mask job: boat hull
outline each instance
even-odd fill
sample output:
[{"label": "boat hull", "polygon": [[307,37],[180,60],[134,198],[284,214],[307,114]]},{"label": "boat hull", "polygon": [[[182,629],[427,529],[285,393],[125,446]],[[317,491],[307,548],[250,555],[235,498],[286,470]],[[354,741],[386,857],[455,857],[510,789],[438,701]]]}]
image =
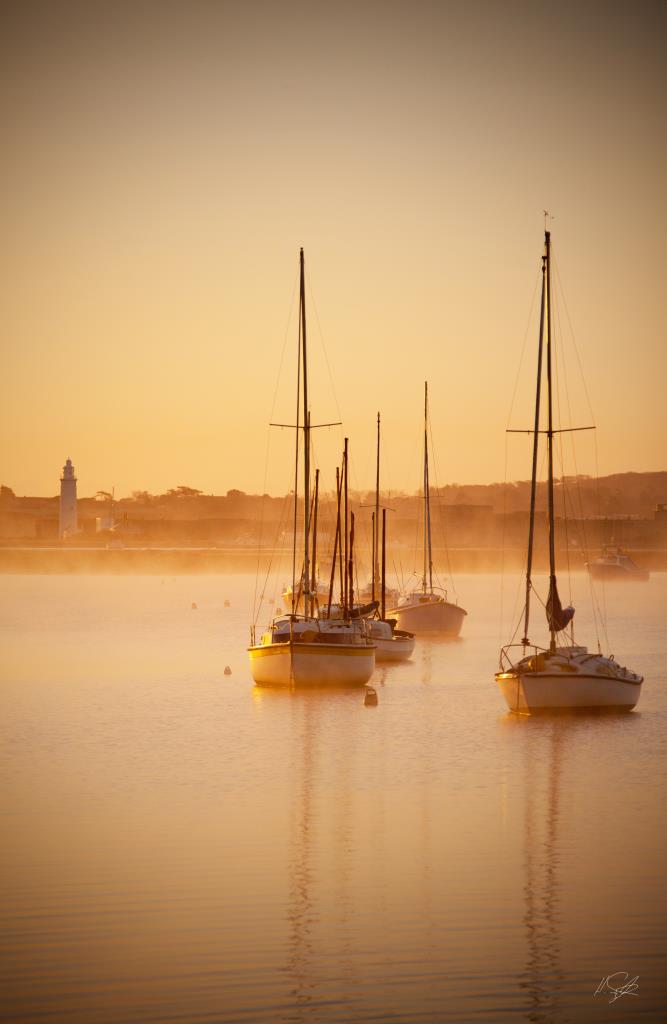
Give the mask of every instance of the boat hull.
[{"label": "boat hull", "polygon": [[371,677],[375,666],[375,646],[363,645],[349,645],[302,642],[254,645],[248,648],[251,672],[254,682],[259,685],[283,687],[317,686],[334,688],[365,685]]},{"label": "boat hull", "polygon": [[397,619],[398,628],[420,635],[425,634],[448,636],[459,636],[467,612],[459,606],[446,601],[429,602],[416,602],[399,606],[387,612],[387,618]]},{"label": "boat hull", "polygon": [[373,642],[376,646],[376,662],[396,662],[408,660],[413,655],[415,644],[415,639],[414,635],[409,635],[403,636],[395,634],[390,638],[383,638],[373,637]]},{"label": "boat hull", "polygon": [[531,712],[549,710],[578,710],[601,709],[631,710],[637,705],[641,690],[641,682],[611,676],[574,674],[568,676],[561,673],[524,673],[516,671],[496,672],[496,681],[509,709],[516,712]]},{"label": "boat hull", "polygon": [[620,566],[612,565],[598,565],[591,563],[588,567],[591,578],[597,581],[612,581],[647,582],[650,577],[649,571],[640,568],[632,569],[627,569]]}]

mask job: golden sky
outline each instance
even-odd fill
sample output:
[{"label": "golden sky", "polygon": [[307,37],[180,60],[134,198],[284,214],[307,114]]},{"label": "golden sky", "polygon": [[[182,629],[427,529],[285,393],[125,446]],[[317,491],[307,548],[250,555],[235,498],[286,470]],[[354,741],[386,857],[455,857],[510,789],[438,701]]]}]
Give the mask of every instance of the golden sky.
[{"label": "golden sky", "polygon": [[[419,484],[422,381],[429,379],[438,482],[489,482],[505,478],[505,430],[540,262],[544,208],[551,210],[555,257],[596,421],[598,472],[665,469],[667,350],[664,327],[665,141],[665,4],[661,2],[321,2],[14,2],[0,12],[0,86],[3,133],[0,252],[2,281],[1,480],[20,494],[56,494],[61,467],[69,455],[77,468],[80,495],[101,489],[162,491],[182,483],[220,494],[230,488],[283,494],[290,485],[292,438],[276,431],[268,443],[268,420],[294,417],[295,292],[299,245],[306,251],[313,420],[341,419],[351,439],[355,484],[372,487],[376,412],[383,415],[383,480],[388,487],[413,491]],[[324,487],[330,487],[343,433],[337,429],[316,437]],[[518,393],[531,398],[535,335],[533,315]],[[529,450],[517,439],[508,478],[529,476]],[[588,423],[591,413],[573,397],[572,422]]]}]

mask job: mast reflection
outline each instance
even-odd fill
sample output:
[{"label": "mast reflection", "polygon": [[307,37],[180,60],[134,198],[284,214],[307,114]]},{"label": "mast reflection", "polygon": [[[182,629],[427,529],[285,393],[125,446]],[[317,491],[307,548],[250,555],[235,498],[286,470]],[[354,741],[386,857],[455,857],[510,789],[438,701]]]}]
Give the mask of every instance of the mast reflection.
[{"label": "mast reflection", "polygon": [[525,737],[526,767],[524,773],[525,800],[524,849],[524,874],[523,885],[525,909],[524,918],[528,951],[526,967],[519,980],[520,987],[525,990],[529,1000],[529,1008],[525,1018],[534,1024],[550,1024],[561,1019],[561,999],[564,977],[561,965],[560,910],[560,886],[558,872],[560,859],[559,840],[560,792],[562,760],[563,730],[568,723],[553,720],[539,725],[550,730],[546,784],[542,785],[536,771],[538,749],[542,747],[541,738],[532,727]]}]

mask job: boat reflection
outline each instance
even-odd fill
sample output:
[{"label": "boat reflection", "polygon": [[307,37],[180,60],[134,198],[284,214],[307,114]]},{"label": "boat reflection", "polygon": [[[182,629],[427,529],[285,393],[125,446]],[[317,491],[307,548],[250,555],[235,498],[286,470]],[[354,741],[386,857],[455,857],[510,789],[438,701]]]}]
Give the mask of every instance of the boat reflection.
[{"label": "boat reflection", "polygon": [[561,997],[564,979],[561,963],[560,910],[561,897],[558,870],[560,853],[558,831],[559,827],[561,772],[566,723],[556,720],[544,724],[550,732],[548,744],[549,756],[546,768],[546,779],[540,779],[537,770],[540,754],[543,749],[542,739],[533,728],[525,738],[524,805],[524,876],[523,885],[525,909],[523,918],[526,932],[527,954],[525,969],[519,977],[519,986],[528,994],[529,1008],[525,1018],[535,1024],[547,1024],[561,1017]]},{"label": "boat reflection", "polygon": [[[332,697],[329,689],[301,691],[290,707],[299,719],[300,752],[295,759],[293,780],[294,792],[290,815],[286,902],[286,955],[283,970],[288,982],[288,1002],[278,1020],[298,1024],[321,1019],[323,1003],[329,1008],[341,1003],[341,1015],[347,1016],[342,1006],[350,1000],[356,977],[353,927],[354,815],[352,806],[354,758],[346,755],[337,760],[334,809],[319,802],[330,778],[330,768],[323,753],[322,744],[326,750],[326,730]],[[336,971],[346,978],[345,995],[338,989],[332,991],[322,967],[334,954]],[[337,699],[360,703],[360,694],[348,687],[337,693]],[[333,902],[323,900],[323,881],[326,877],[332,890]],[[334,920],[324,921],[333,909]],[[355,750],[353,738],[347,754]]]},{"label": "boat reflection", "polygon": [[287,907],[288,933],[285,971],[291,981],[289,994],[292,1004],[282,1020],[299,1022],[308,1020],[315,1012],[314,949],[314,930],[316,922],[316,914],[311,894],[313,879],[313,787],[316,781],[317,764],[314,751],[315,731],[313,700],[307,700],[303,705],[303,723],[301,759],[302,769],[299,774],[296,793],[291,812],[290,834],[293,838],[289,858],[289,867]]},{"label": "boat reflection", "polygon": [[[564,894],[562,876],[562,837],[561,806],[567,762],[575,754],[573,748],[584,742],[591,728],[603,728],[613,734],[625,731],[639,721],[639,717],[618,712],[614,714],[592,711],[587,714],[518,715],[509,713],[501,719],[502,726],[517,732],[516,740],[523,743],[523,803],[524,809],[522,877],[526,950],[525,968],[517,977],[518,986],[525,992],[529,1004],[524,1018],[534,1024],[557,1024],[568,1018],[564,999],[572,995],[572,979],[563,968],[562,909]],[[613,745],[619,738],[614,735],[609,738]]]}]

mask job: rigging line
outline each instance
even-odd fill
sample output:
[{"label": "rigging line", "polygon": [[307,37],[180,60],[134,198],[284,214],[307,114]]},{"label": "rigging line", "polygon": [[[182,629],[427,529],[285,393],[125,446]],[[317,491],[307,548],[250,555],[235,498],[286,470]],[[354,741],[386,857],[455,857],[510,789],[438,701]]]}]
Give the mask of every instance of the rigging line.
[{"label": "rigging line", "polygon": [[[445,549],[448,576],[454,597],[458,602],[458,597],[452,571],[446,526],[445,522],[446,518],[444,511],[445,505],[437,502],[440,514],[439,519],[440,530]],[[438,498],[443,497],[438,493],[440,490],[438,479],[436,451],[433,436],[432,422],[429,415],[430,450],[431,460],[435,482],[435,491]],[[439,585],[440,583],[437,571],[435,576]]]},{"label": "rigging line", "polygon": [[567,500],[567,489],[564,462],[562,437],[558,438],[557,458],[560,464],[561,478],[562,512],[568,582],[568,594],[569,604],[572,605],[572,580],[571,575],[570,552]]},{"label": "rigging line", "polygon": [[[269,578],[275,557],[275,548],[270,556],[267,570],[258,605],[254,614],[253,623],[255,627],[257,626],[259,615],[264,599]],[[289,501],[283,499],[279,518],[277,536],[279,537],[289,509]]]},{"label": "rigging line", "polygon": [[[564,347],[561,329],[558,303],[554,300],[561,297],[559,292],[557,297],[555,288],[552,303],[553,325],[553,360],[555,384],[556,414],[558,425],[563,423],[561,389],[561,385],[565,391],[565,401],[570,423],[572,422],[566,371]],[[569,539],[565,487],[565,468],[562,433],[556,437],[556,453],[560,464],[561,486],[563,502],[563,525],[566,549],[566,566],[568,585],[569,604],[572,604],[572,584],[570,562]]]},{"label": "rigging line", "polygon": [[[557,399],[560,413],[560,388],[562,380],[569,422],[573,422],[566,364],[566,353],[564,341],[564,333],[562,329],[559,302],[554,309],[556,322],[555,327],[560,340],[557,350]],[[568,581],[569,604],[573,605],[572,590],[572,579],[567,501],[569,490],[566,480],[564,447],[562,433],[558,436],[558,446],[561,470],[561,486],[563,494],[563,513]],[[574,472],[574,484],[579,503],[580,519],[583,525],[583,501],[574,438],[570,436],[571,455]],[[593,600],[593,625],[599,649],[598,622],[595,605]],[[570,642],[574,644],[575,623],[573,618],[569,631]],[[559,280],[558,299],[564,301]],[[586,543],[583,548],[586,552]]]},{"label": "rigging line", "polygon": [[[302,363],[302,317],[301,302],[304,297],[300,289],[298,340],[297,383],[295,446],[294,502],[293,537],[292,584],[292,613],[296,614],[297,609],[294,603],[294,597],[296,590],[296,566],[297,532],[298,492],[300,416],[300,399]],[[309,412],[304,408],[304,428]],[[305,495],[304,498],[304,518],[308,511],[305,507]]]},{"label": "rigging line", "polygon": [[265,512],[267,478],[268,474],[269,457],[271,434],[270,428],[267,432],[267,440],[265,450],[265,460],[262,499],[260,507],[260,515],[259,532],[257,546],[257,563],[252,607],[253,609],[253,621],[256,626],[259,610],[257,607],[257,593],[259,578],[260,555],[262,550]]},{"label": "rigging line", "polygon": [[[561,484],[563,495],[563,516],[565,536],[568,582],[569,604],[573,605],[572,590],[572,578],[570,554],[569,523],[567,504],[569,490],[566,480],[564,447],[562,433],[558,438],[559,454],[561,466]],[[562,371],[558,378],[558,398],[560,406],[560,383],[562,378],[569,422],[573,422],[566,364],[566,353],[560,315],[560,303],[555,308],[557,332],[560,338],[560,345],[558,351],[558,372],[562,362]],[[578,465],[574,438],[570,434],[570,443],[572,463],[574,471],[574,482],[575,492],[578,498],[580,513],[580,520],[583,524],[583,505]],[[595,607],[593,602],[593,624],[599,648],[598,624]],[[570,641],[574,644],[574,632],[575,626],[573,618],[570,628]],[[558,294],[559,300],[563,298],[559,282]]]},{"label": "rigging line", "polygon": [[[598,446],[596,437],[594,446],[595,460],[595,491],[597,511],[599,521],[601,521],[601,502],[599,482],[600,478],[599,471]],[[601,595],[602,593],[602,631],[605,639],[606,649],[609,650],[609,642],[607,632],[606,590],[604,584],[604,580],[602,580]],[[592,593],[593,591],[593,580],[589,571],[589,577]]]},{"label": "rigging line", "polygon": [[[292,291],[288,311],[287,321],[284,333],[279,363],[269,417],[269,421],[273,420],[288,338],[291,325],[294,306],[294,299],[298,277],[298,270],[294,277]],[[261,506],[255,584],[253,599],[253,620],[256,626],[260,608],[256,607],[259,576],[259,566],[263,540],[264,516],[265,500],[263,496]],[[263,482],[263,495],[266,495],[271,439],[271,429],[267,433],[267,440],[265,450],[265,460]]]},{"label": "rigging line", "polygon": [[[590,552],[586,527],[584,501],[576,454],[576,447],[572,436],[570,441],[575,478],[575,486],[577,494],[581,527],[580,531],[583,541],[583,549],[586,561],[590,561]],[[606,636],[606,623],[594,591],[593,581],[590,572],[587,572],[593,612],[593,623],[598,649],[600,649],[600,634],[601,630]],[[577,359],[591,418],[595,423],[595,419],[586,387],[586,383],[578,353],[573,329],[565,301],[561,279],[558,274],[558,293],[566,312],[573,346]],[[567,383],[567,375],[565,375],[565,387],[568,406],[568,414],[572,423],[569,389]],[[559,329],[562,335],[559,307],[557,311]],[[562,343],[562,354],[564,363],[565,350]],[[597,457],[597,436],[595,442],[595,451]],[[596,485],[599,478],[596,465]]]},{"label": "rigging line", "polygon": [[522,346],[513,389],[506,423],[508,426],[512,416],[521,370],[525,353],[528,335],[530,329],[538,286],[542,275],[541,265],[536,274],[534,289],[530,305],[529,313],[523,338]]},{"label": "rigging line", "polygon": [[305,276],[311,307],[314,312],[323,353],[328,374],[337,416],[340,423],[340,438],[342,438],[344,433],[343,417],[341,413],[334,382],[320,319],[317,305],[310,281],[308,270],[306,267]]},{"label": "rigging line", "polygon": [[[536,513],[540,511],[544,517],[544,496],[545,484],[544,479],[547,460],[547,452],[545,447],[541,454],[541,460],[536,469],[536,481],[542,480],[542,484],[537,483],[536,504]],[[517,579],[514,601],[510,622],[515,620],[520,595],[525,592],[525,582],[528,566],[528,555],[527,550],[521,564],[521,571]],[[531,594],[535,594],[538,600],[545,607],[544,602],[536,591],[533,575],[533,582],[531,586]],[[521,616],[514,635],[518,632],[520,623],[525,614],[525,601],[521,612]],[[540,490],[543,494],[540,501]],[[543,506],[538,509],[538,505]]]},{"label": "rigging line", "polygon": [[501,560],[500,583],[499,634],[499,647],[502,647],[502,643],[504,635],[503,625],[504,617],[504,596],[505,574],[505,545],[506,523],[507,489],[508,447],[508,436],[505,431],[504,454],[504,475],[502,509],[501,540]]},{"label": "rigging line", "polygon": [[563,304],[569,327],[574,350],[589,410],[593,423],[596,422],[592,404],[589,394],[577,345],[573,325],[570,317],[558,264],[556,260],[552,260],[554,265],[558,282],[559,294]]},{"label": "rigging line", "polygon": [[298,267],[293,284],[288,316],[283,341],[279,364],[276,379],[276,383],[274,391],[269,420],[273,421],[278,392],[287,345],[289,333],[291,327],[294,308],[294,300],[298,278]]}]

